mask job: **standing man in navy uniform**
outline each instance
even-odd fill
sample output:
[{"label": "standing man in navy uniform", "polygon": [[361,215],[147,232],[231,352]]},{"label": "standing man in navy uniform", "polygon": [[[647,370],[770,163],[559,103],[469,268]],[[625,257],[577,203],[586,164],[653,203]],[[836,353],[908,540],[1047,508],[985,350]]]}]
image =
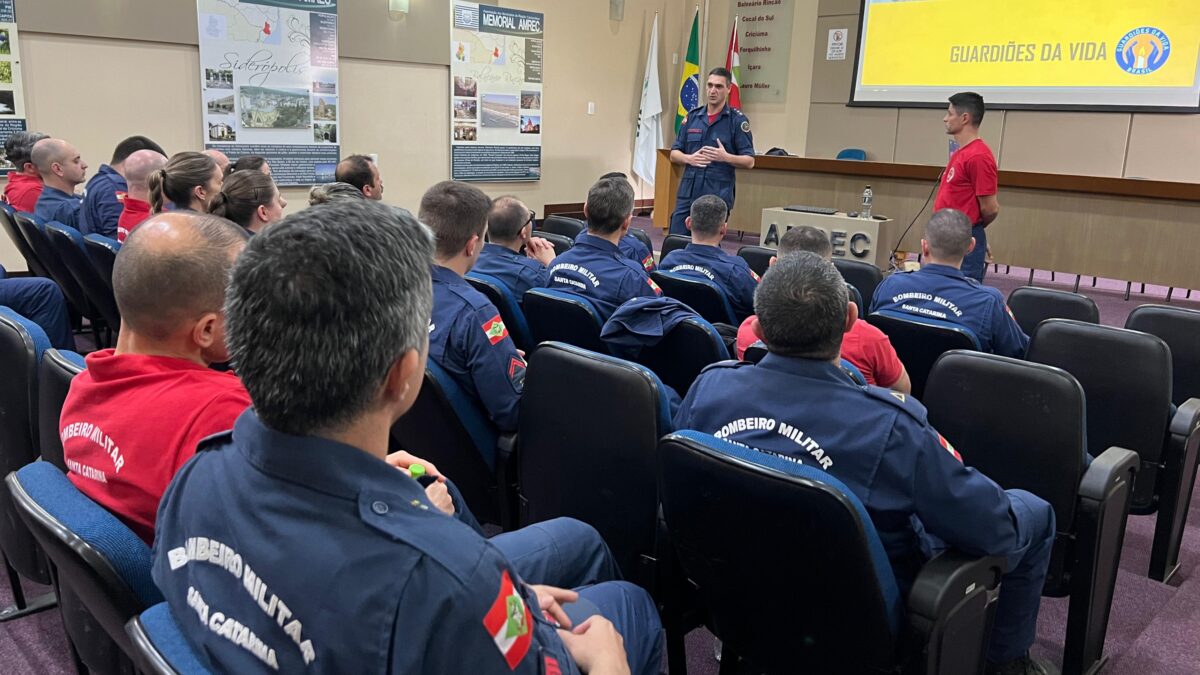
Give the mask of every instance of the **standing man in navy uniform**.
[{"label": "standing man in navy uniform", "polygon": [[727,69],[719,67],[710,71],[706,84],[707,103],[690,111],[677,136],[671,150],[670,158],[673,163],[687,165],[679,187],[675,209],[671,216],[670,233],[686,235],[688,231],[685,225],[693,201],[700,196],[714,194],[724,200],[728,208],[732,210],[735,194],[735,168],[750,169],[755,165],[753,141],[748,118],[739,110],[728,105],[732,75]]},{"label": "standing man in navy uniform", "polygon": [[887,389],[854,383],[838,364],[842,335],[857,318],[857,307],[848,301],[847,287],[835,266],[809,251],[781,257],[764,276],[755,297],[759,333],[770,351],[758,364],[723,362],[708,367],[693,384],[675,418],[675,428],[696,430],[822,469],[841,481],[860,499],[875,525],[902,591],[906,596],[919,569],[932,554],[949,545],[971,555],[1006,556],[1009,571],[1004,575],[988,655],[988,674],[1040,675],[1048,672],[1027,654],[1034,639],[1041,594],[1055,536],[1055,514],[1047,502],[1023,490],[1004,490],[982,473],[964,465],[952,445],[929,424],[925,408],[912,397]]},{"label": "standing man in navy uniform", "polygon": [[[450,513],[446,483],[413,480],[407,470],[416,460],[405,453],[388,454],[390,427],[413,406],[423,384],[431,304],[431,242],[426,228],[397,210],[363,200],[317,205],[275,224],[253,239],[233,270],[228,295],[228,341],[253,404],[229,432],[209,438],[170,484],[159,511],[153,576],[188,644],[208,671],[241,673],[478,673],[484,675],[610,673],[658,674],[663,633],[652,598],[642,589],[621,581],[560,577],[559,541],[545,542],[532,556],[553,560],[545,577],[513,551],[513,540],[531,527],[487,539]],[[577,522],[606,553],[597,533]]]},{"label": "standing man in navy uniform", "polygon": [[928,223],[921,243],[924,265],[919,271],[894,273],[880,283],[870,301],[871,312],[886,310],[958,324],[971,331],[978,340],[983,351],[1022,359],[1030,340],[1017,323],[1000,291],[967,276],[965,272],[965,258],[978,249],[979,244],[972,236],[972,225],[967,215],[954,209],[944,209],[935,212]]}]

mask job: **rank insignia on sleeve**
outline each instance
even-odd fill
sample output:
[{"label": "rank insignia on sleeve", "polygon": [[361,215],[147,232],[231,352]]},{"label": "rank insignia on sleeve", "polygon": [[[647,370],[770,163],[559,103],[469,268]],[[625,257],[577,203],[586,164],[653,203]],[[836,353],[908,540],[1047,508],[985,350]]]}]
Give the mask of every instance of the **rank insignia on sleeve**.
[{"label": "rank insignia on sleeve", "polygon": [[512,356],[508,368],[508,376],[515,389],[519,392],[523,390],[523,387],[527,366],[526,362],[518,356]]},{"label": "rank insignia on sleeve", "polygon": [[529,650],[532,640],[532,620],[526,604],[514,585],[508,571],[504,570],[502,574],[500,589],[496,598],[483,619],[483,625],[492,637],[497,648],[504,658],[510,670],[515,670]]},{"label": "rank insignia on sleeve", "polygon": [[508,336],[508,332],[499,314],[482,325],[482,328],[492,345],[499,343]]}]

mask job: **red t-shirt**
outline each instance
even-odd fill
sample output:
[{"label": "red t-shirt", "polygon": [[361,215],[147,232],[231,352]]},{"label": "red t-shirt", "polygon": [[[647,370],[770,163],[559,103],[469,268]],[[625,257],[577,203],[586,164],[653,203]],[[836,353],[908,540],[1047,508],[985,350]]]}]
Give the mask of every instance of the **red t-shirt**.
[{"label": "red t-shirt", "polygon": [[214,371],[194,362],[176,358],[135,354],[116,355],[111,348],[86,356],[87,369],[73,379],[60,417],[60,432],[70,481],[89,497],[116,515],[147,543],[152,543],[157,507],[166,487],[179,468],[195,453],[198,442],[208,436],[232,428],[235,419],[250,405],[249,395],[235,374]]},{"label": "red t-shirt", "polygon": [[20,212],[32,213],[35,211],[37,202],[41,194],[44,184],[40,177],[34,177],[12,171],[8,176],[8,181],[4,191],[5,200],[15,209]]},{"label": "red t-shirt", "polygon": [[122,244],[136,226],[150,217],[151,205],[147,202],[131,197],[126,193],[123,200],[123,209],[117,224],[117,241]]},{"label": "red t-shirt", "polygon": [[[895,383],[900,377],[903,371],[903,366],[888,338],[881,330],[863,320],[858,320],[852,326],[850,330],[844,333],[841,351],[841,357],[859,369],[869,384],[881,386],[888,386]],[[759,339],[750,327],[750,316],[741,325],[738,330],[736,349],[738,359],[742,359],[746,349]]]},{"label": "red t-shirt", "polygon": [[961,147],[952,155],[944,172],[934,205],[934,211],[951,208],[964,212],[973,224],[978,223],[981,218],[978,197],[996,195],[998,186],[997,167],[993,153],[980,137]]}]

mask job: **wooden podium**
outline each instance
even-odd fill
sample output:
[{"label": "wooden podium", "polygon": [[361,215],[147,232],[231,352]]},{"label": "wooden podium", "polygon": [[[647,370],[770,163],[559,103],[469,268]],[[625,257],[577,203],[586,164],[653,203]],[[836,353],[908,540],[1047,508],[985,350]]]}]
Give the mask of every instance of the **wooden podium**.
[{"label": "wooden podium", "polygon": [[804,224],[823,231],[829,237],[833,247],[833,257],[868,262],[886,272],[889,267],[892,250],[898,245],[901,233],[897,222],[891,219],[880,220],[851,217],[844,213],[826,214],[791,211],[781,208],[763,208],[761,220],[760,241],[762,246],[776,248],[779,240],[787,230]]}]

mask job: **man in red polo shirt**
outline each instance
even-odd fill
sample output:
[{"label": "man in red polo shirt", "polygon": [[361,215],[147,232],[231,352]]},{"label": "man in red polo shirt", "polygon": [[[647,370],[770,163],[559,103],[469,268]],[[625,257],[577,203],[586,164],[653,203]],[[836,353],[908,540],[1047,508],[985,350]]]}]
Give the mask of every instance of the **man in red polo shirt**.
[{"label": "man in red polo shirt", "polygon": [[148,149],[143,149],[133,153],[125,160],[124,167],[127,190],[123,201],[123,207],[117,223],[116,238],[119,243],[123,243],[135,227],[150,217],[150,210],[148,180],[150,175],[165,165],[167,158],[161,153]]},{"label": "man in red polo shirt", "polygon": [[4,147],[6,159],[15,167],[8,175],[7,184],[4,190],[4,200],[19,212],[33,213],[44,186],[42,179],[31,159],[33,145],[49,136],[45,134],[36,132],[23,131],[12,134],[6,141]]},{"label": "man in red polo shirt", "polygon": [[116,348],[95,352],[86,357],[87,369],[73,380],[60,417],[60,431],[69,478],[83,493],[119,517],[148,544],[153,541],[156,512],[161,496],[178,469],[193,455],[200,439],[231,428],[236,417],[250,405],[249,395],[235,374],[210,370],[210,363],[228,361],[224,335],[224,301],[227,279],[235,259],[247,239],[243,229],[219,217],[178,211],[157,216],[140,225],[124,244],[113,271],[114,293],[123,319]]},{"label": "man in red polo shirt", "polygon": [[[841,357],[855,366],[862,373],[868,384],[889,388],[904,393],[911,393],[911,382],[906,370],[885,333],[861,319],[854,322],[849,330],[844,333],[841,348]],[[809,226],[799,226],[788,230],[780,240],[778,249],[779,257],[802,251],[813,252],[828,261],[832,258],[832,246],[828,237],[820,230]],[[753,315],[744,320],[738,330],[736,348],[737,356],[741,360],[746,349],[761,338],[757,316]],[[864,317],[866,308],[859,308],[859,315]],[[771,258],[771,264],[775,264],[776,258]]]},{"label": "man in red polo shirt", "polygon": [[951,156],[948,164],[942,174],[933,212],[948,208],[964,212],[973,223],[972,234],[975,240],[975,248],[963,260],[961,270],[964,275],[982,282],[986,271],[987,240],[985,229],[1000,214],[996,195],[998,186],[997,167],[993,153],[979,135],[979,127],[986,111],[982,96],[972,92],[961,92],[950,97],[948,108],[943,120],[947,134],[953,136],[958,148]]}]

